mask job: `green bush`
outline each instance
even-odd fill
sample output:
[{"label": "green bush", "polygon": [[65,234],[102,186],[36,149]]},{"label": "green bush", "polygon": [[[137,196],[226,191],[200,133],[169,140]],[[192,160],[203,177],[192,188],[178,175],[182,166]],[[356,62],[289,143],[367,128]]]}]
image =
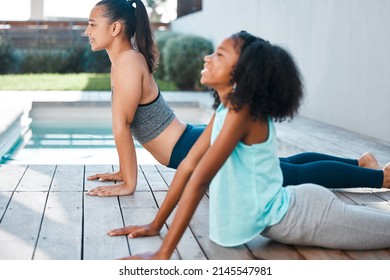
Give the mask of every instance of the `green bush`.
[{"label": "green bush", "polygon": [[65,73],[66,64],[68,63],[68,53],[64,50],[56,49],[58,50],[30,50],[23,52],[22,59],[20,65],[20,71],[23,73]]},{"label": "green bush", "polygon": [[52,49],[19,51],[20,60],[19,71],[16,73],[79,73],[83,72],[92,73],[108,73],[110,70],[110,62],[107,54],[105,51],[97,52],[92,52],[89,47],[86,47],[82,45],[75,45],[74,47],[67,49]]},{"label": "green bush", "polygon": [[176,38],[181,35],[180,34],[175,32],[169,31],[161,31],[155,33],[156,43],[159,50],[160,55],[159,62],[158,66],[154,74],[154,76],[158,79],[163,80],[167,80],[166,69],[165,71],[166,66],[164,64],[164,55],[163,51],[168,41],[174,38]]},{"label": "green bush", "polygon": [[203,67],[203,59],[205,55],[210,54],[213,50],[213,46],[211,42],[202,37],[191,35],[182,35],[168,41],[163,51],[164,63],[164,69],[166,72],[168,78],[177,85],[180,90],[201,90],[200,79],[200,72]]},{"label": "green bush", "polygon": [[67,50],[67,62],[64,66],[64,73],[79,73],[84,72],[84,68],[85,58],[86,47],[83,45],[79,44]]},{"label": "green bush", "polygon": [[12,46],[9,42],[5,41],[3,41],[0,36],[0,74],[4,74],[12,72],[15,67],[16,59],[16,57]]},{"label": "green bush", "polygon": [[103,50],[101,51],[94,52],[88,47],[85,52],[84,55],[84,72],[89,73],[109,73],[111,68],[111,63],[108,56],[107,52]]}]

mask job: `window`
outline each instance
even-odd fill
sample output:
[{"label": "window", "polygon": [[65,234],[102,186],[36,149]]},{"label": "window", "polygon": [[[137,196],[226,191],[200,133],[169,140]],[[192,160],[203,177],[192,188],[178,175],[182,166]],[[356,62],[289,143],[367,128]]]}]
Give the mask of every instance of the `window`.
[{"label": "window", "polygon": [[202,10],[202,0],[177,0],[177,17],[185,16],[186,15],[197,12]]}]

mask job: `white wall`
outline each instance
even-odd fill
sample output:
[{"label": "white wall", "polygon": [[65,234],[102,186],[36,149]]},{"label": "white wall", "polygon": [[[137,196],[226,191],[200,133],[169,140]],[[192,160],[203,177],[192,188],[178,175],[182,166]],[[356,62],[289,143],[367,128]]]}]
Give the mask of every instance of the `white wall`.
[{"label": "white wall", "polygon": [[211,40],[216,45],[224,38],[240,30],[245,30],[286,48],[291,52],[300,68],[304,79],[306,95],[301,114],[305,116],[390,142],[390,0],[323,0],[319,1],[309,0],[203,0],[203,11],[179,19],[172,23],[172,29],[176,31],[201,35]]},{"label": "white wall", "polygon": [[44,20],[44,0],[31,0],[31,3],[30,8],[31,6],[30,15],[30,20]]}]

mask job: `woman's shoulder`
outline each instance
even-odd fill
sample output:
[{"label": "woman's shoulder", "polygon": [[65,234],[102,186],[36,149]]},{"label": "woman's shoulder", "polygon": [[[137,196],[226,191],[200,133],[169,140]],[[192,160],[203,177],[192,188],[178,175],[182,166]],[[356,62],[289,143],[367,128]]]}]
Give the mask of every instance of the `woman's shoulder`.
[{"label": "woman's shoulder", "polygon": [[121,68],[128,68],[134,71],[134,69],[142,70],[143,71],[148,69],[147,64],[145,59],[141,53],[135,50],[127,50],[120,53],[117,58],[116,65]]}]

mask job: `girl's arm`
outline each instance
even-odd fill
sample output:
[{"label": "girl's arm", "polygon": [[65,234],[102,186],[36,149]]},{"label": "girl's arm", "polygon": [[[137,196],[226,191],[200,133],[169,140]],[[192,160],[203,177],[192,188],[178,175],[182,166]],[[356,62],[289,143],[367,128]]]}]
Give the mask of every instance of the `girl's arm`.
[{"label": "girl's arm", "polygon": [[185,187],[193,171],[209,147],[212,127],[214,116],[213,116],[209,124],[191,149],[188,154],[179,166],[176,172],[168,191],[163,203],[153,221],[149,224],[138,226],[128,226],[110,231],[108,235],[114,236],[123,235],[127,235],[132,238],[144,236],[149,236],[158,234],[171,213],[178,203]]},{"label": "girl's arm", "polygon": [[248,132],[250,125],[250,116],[248,107],[244,107],[238,112],[230,110],[227,115],[223,126],[215,142],[209,148],[201,159],[190,177],[182,195],[180,201],[176,214],[166,237],[161,247],[156,253],[129,257],[131,259],[145,258],[160,259],[169,259],[181,238],[193,215],[210,182],[234,149],[239,141],[245,137]]},{"label": "girl's arm", "polygon": [[117,60],[111,71],[113,88],[112,109],[112,126],[115,143],[119,158],[120,175],[121,175],[123,182],[119,184],[108,186],[103,186],[92,190],[87,194],[102,196],[127,195],[133,194],[135,190],[137,182],[137,163],[135,147],[130,130],[130,125],[134,117],[135,112],[141,99],[143,78],[143,74],[138,60],[132,58],[126,57]]}]

